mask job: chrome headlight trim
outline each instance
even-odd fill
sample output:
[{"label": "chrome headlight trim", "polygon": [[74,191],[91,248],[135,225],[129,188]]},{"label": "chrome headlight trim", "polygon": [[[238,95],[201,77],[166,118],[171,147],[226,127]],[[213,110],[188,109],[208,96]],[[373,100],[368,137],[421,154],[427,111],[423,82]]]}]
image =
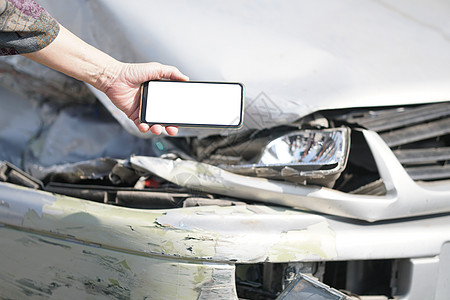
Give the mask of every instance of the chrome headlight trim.
[{"label": "chrome headlight trim", "polygon": [[270,166],[283,166],[287,165],[291,166],[304,165],[336,165],[346,157],[343,157],[345,153],[344,148],[346,143],[347,135],[344,129],[341,128],[336,130],[302,130],[289,133],[275,139],[268,143],[262,153],[258,163],[255,165]]},{"label": "chrome headlight trim", "polygon": [[346,127],[340,127],[329,129],[307,129],[295,131],[278,137],[267,143],[259,158],[257,163],[252,164],[220,166],[222,168],[232,172],[244,175],[272,178],[281,178],[288,179],[297,178],[295,181],[307,180],[309,178],[317,178],[327,181],[327,176],[336,175],[340,174],[344,169],[348,159],[350,140],[350,129]]}]

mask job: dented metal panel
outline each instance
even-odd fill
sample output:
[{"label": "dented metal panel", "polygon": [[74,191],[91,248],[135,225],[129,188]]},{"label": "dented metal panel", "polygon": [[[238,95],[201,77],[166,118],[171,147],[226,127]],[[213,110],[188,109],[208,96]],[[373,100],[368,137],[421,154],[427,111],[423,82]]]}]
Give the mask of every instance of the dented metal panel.
[{"label": "dented metal panel", "polygon": [[204,261],[209,262],[244,263],[333,260],[352,259],[379,259],[389,257],[418,257],[438,255],[443,242],[450,239],[450,216],[443,215],[425,220],[421,219],[404,220],[400,222],[373,224],[368,228],[366,222],[349,222],[345,219],[262,205],[244,205],[225,207],[214,206],[194,207],[165,210],[154,210],[132,209],[91,202],[28,189],[5,183],[0,183],[0,223],[11,227],[104,248],[150,256]]},{"label": "dented metal panel", "polygon": [[[0,187],[1,195],[0,222],[17,227],[93,244],[112,249],[125,249],[129,251],[161,256],[178,257],[211,261],[246,262],[275,261],[287,261],[303,259],[332,259],[337,256],[334,230],[329,228],[326,220],[319,216],[280,211],[269,208],[254,208],[243,205],[231,207],[197,207],[166,210],[151,210],[131,209],[102,204],[20,188],[14,185],[2,183]],[[273,221],[278,219],[278,225],[274,225]]]},{"label": "dented metal panel", "polygon": [[165,259],[104,249],[96,245],[88,245],[74,241],[63,240],[5,227],[0,227],[0,257],[0,295],[2,299],[120,299],[237,299],[234,280],[234,266],[227,264],[191,262],[181,260]]},{"label": "dented metal panel", "polygon": [[131,163],[136,166],[162,177],[167,180],[183,186],[203,191],[236,197],[320,212],[340,216],[370,221],[384,220],[446,212],[450,211],[448,200],[450,196],[450,181],[442,181],[433,185],[421,184],[413,181],[390,149],[377,133],[365,129],[363,133],[370,148],[387,191],[386,195],[378,196],[351,194],[345,193],[324,187],[296,185],[284,182],[244,176],[233,174],[214,166],[198,162],[178,160],[174,161],[151,157],[131,157]]},{"label": "dented metal panel", "polygon": [[0,183],[0,232],[0,270],[0,288],[9,292],[8,297],[32,295],[36,298],[57,298],[61,295],[86,298],[106,298],[114,294],[118,298],[138,298],[151,294],[153,299],[236,299],[234,283],[234,263],[243,263],[320,261],[422,257],[438,256],[444,242],[450,239],[450,215],[442,215],[431,218],[406,219],[399,222],[384,222],[371,224],[328,216],[303,212],[285,208],[260,205],[243,205],[226,207],[208,206],[161,210],[130,209],[50,194],[6,183]]}]

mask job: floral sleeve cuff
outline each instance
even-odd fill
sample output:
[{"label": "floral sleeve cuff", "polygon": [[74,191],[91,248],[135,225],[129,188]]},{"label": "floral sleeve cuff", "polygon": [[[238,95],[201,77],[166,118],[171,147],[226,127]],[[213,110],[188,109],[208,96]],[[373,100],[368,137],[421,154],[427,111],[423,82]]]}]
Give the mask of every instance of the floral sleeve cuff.
[{"label": "floral sleeve cuff", "polygon": [[59,32],[59,25],[56,20],[51,17],[39,4],[31,0],[0,0],[0,55],[11,55],[28,53],[37,51],[47,46],[55,39]]}]

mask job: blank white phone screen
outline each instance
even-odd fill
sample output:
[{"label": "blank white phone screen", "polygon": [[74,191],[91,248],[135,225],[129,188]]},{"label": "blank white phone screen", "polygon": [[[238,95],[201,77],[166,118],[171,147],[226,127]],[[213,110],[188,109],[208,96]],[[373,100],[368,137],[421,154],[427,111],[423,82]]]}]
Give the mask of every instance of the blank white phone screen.
[{"label": "blank white phone screen", "polygon": [[213,83],[191,82],[157,81],[150,81],[148,87],[146,117],[146,122],[151,123],[182,124],[210,125],[229,126],[239,126],[241,121],[242,114],[243,96],[242,85],[233,83]]}]

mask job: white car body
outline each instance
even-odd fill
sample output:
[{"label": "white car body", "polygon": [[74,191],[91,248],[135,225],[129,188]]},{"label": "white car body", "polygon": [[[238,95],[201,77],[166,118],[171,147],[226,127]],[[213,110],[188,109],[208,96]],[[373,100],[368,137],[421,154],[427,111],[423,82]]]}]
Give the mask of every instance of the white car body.
[{"label": "white car body", "polygon": [[[233,199],[248,199],[252,202],[223,207],[218,205],[160,209],[139,209],[94,202],[0,182],[0,298],[9,299],[31,298],[36,299],[233,299],[248,297],[237,290],[239,271],[256,265],[264,275],[254,289],[280,293],[270,285],[285,278],[287,266],[322,279],[329,264],[338,271],[339,263],[345,264],[345,285],[338,287],[360,295],[361,299],[444,300],[450,296],[450,179],[426,181],[412,179],[391,149],[375,130],[366,128],[359,131],[368,146],[386,190],[384,195],[366,195],[343,192],[330,187],[301,185],[234,174],[200,162],[132,156],[131,164],[180,185]],[[316,112],[345,109],[395,107],[450,101],[450,3],[446,1],[351,1],[194,1],[71,1],[41,0],[41,4],[63,25],[90,43],[119,59],[132,62],[156,61],[176,66],[193,80],[232,81],[246,83],[246,104],[243,130],[268,128],[293,122]],[[377,273],[369,268],[378,262],[387,268],[382,281],[389,292],[375,290],[367,294],[361,288]],[[134,125],[109,104],[105,94],[92,90],[97,97],[128,132],[141,138]],[[192,129],[180,129],[180,136],[230,135],[234,132]],[[282,278],[276,278],[277,266],[283,266]],[[180,174],[194,175],[180,181]]]}]

